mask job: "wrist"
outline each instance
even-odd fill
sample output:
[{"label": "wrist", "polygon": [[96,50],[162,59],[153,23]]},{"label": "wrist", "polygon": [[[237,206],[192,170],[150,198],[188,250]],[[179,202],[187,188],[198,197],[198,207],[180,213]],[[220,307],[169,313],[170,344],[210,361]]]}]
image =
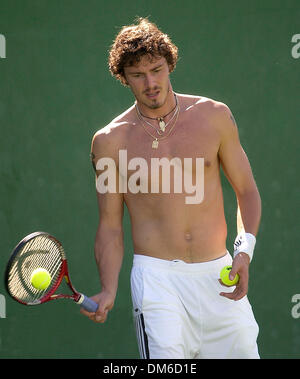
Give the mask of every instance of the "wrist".
[{"label": "wrist", "polygon": [[248,265],[250,264],[250,258],[248,254],[244,252],[241,252],[236,254],[235,253],[234,258],[239,258]]},{"label": "wrist", "polygon": [[117,289],[115,288],[108,288],[104,286],[102,286],[101,291],[101,293],[105,293],[105,294],[110,296],[114,298],[116,297],[116,295]]},{"label": "wrist", "polygon": [[234,251],[233,256],[235,257],[239,254],[243,253],[248,255],[249,259],[249,263],[250,263],[253,257],[254,248],[256,243],[256,238],[253,234],[249,233],[247,233],[243,231],[236,238],[234,244]]}]

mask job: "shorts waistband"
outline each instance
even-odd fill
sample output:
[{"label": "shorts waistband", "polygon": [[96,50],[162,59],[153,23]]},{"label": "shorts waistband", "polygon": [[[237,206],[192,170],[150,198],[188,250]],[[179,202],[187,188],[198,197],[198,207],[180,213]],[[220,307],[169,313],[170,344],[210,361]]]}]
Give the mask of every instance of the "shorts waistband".
[{"label": "shorts waistband", "polygon": [[213,260],[197,263],[187,263],[183,261],[178,259],[170,260],[166,260],[138,254],[134,254],[133,259],[133,267],[136,266],[150,267],[152,268],[154,267],[167,270],[176,271],[189,272],[193,273],[208,272],[212,271],[221,270],[224,266],[232,264],[232,257],[227,250],[222,257]]}]

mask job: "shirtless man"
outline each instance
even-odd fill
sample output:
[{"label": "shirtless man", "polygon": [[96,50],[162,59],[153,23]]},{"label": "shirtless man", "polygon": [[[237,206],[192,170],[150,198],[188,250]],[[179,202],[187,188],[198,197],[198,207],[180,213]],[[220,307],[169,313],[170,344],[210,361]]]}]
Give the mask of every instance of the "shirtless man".
[{"label": "shirtless man", "polygon": [[[146,19],[140,19],[137,25],[123,27],[112,46],[109,60],[111,72],[125,85],[130,88],[136,99],[136,103],[93,136],[91,154],[96,173],[97,191],[100,219],[95,242],[95,255],[101,282],[101,292],[92,298],[100,304],[97,313],[81,312],[94,321],[103,323],[114,304],[123,256],[123,208],[125,202],[130,215],[134,253],[131,280],[133,311],[141,358],[259,358],[257,344],[258,327],[247,298],[248,284],[248,271],[260,222],[261,208],[260,196],[246,155],[239,141],[238,130],[230,109],[225,104],[208,98],[174,93],[169,75],[175,68],[177,57],[177,48],[166,35]],[[180,194],[173,190],[166,193],[161,189],[166,179],[161,170],[159,177],[154,178],[150,168],[152,158],[177,159],[177,163],[192,157],[192,169],[188,172],[196,183],[196,158],[203,158],[203,196],[200,202],[187,205],[185,186]],[[238,206],[237,219],[238,236],[233,259],[226,248],[227,227],[224,212],[220,173],[220,164],[235,192]],[[129,169],[119,158],[120,151],[126,152],[127,162],[135,158],[147,163],[149,170],[140,171],[136,181],[136,187],[149,190],[140,191],[120,190],[120,182],[128,180],[136,170]],[[99,163],[108,158],[115,163],[115,191],[101,191],[98,180],[108,167]],[[226,288],[219,280],[220,269],[226,265],[232,265],[232,278],[237,272],[240,277],[238,285]],[[169,181],[174,184],[175,167],[171,166]],[[154,193],[152,185],[158,182],[159,190]]]}]

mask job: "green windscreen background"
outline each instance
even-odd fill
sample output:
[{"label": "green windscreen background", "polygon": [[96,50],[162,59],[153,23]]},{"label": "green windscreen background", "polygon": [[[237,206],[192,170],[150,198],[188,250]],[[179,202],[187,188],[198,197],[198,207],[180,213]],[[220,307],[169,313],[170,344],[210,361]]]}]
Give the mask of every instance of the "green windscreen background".
[{"label": "green windscreen background", "polygon": [[[134,0],[128,1],[80,0],[0,0],[0,33],[7,44],[0,48],[0,273],[2,278],[9,255],[19,240],[35,230],[47,231],[62,241],[67,253],[72,281],[77,289],[91,296],[100,290],[98,273],[94,258],[94,241],[98,220],[94,174],[89,158],[91,139],[94,133],[131,105],[134,99],[129,89],[123,87],[110,75],[107,65],[108,49],[121,26],[133,23],[136,16],[147,16],[169,35],[179,49],[180,58],[171,79],[175,92],[205,96],[227,103],[233,113],[238,125],[242,144],[248,156],[261,194],[263,210],[254,258],[250,268],[249,298],[260,328],[258,341],[261,358],[300,358],[300,306],[299,195],[300,61],[300,0],[255,0],[251,1],[215,0]],[[139,358],[132,318],[129,278],[133,252],[128,212],[124,214],[125,254],[115,306],[104,325],[96,324],[80,314],[78,306],[70,301],[60,300],[34,307],[26,307],[13,301],[7,294],[1,279],[0,286],[0,358]],[[228,231],[228,248],[231,252],[236,233],[236,200],[232,189],[222,175]]]}]

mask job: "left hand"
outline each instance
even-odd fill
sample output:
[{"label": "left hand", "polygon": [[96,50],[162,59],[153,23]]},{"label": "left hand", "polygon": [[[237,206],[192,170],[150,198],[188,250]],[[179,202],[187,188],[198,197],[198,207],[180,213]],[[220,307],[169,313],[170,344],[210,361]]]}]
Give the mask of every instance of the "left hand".
[{"label": "left hand", "polygon": [[[248,254],[242,252],[237,254],[233,260],[232,264],[232,268],[230,274],[230,279],[235,277],[236,274],[238,274],[240,278],[233,292],[228,293],[224,292],[221,292],[220,295],[232,300],[236,301],[242,299],[246,295],[248,291],[249,269],[250,258],[249,258]],[[230,286],[226,286],[219,278],[219,282],[226,287]]]}]

